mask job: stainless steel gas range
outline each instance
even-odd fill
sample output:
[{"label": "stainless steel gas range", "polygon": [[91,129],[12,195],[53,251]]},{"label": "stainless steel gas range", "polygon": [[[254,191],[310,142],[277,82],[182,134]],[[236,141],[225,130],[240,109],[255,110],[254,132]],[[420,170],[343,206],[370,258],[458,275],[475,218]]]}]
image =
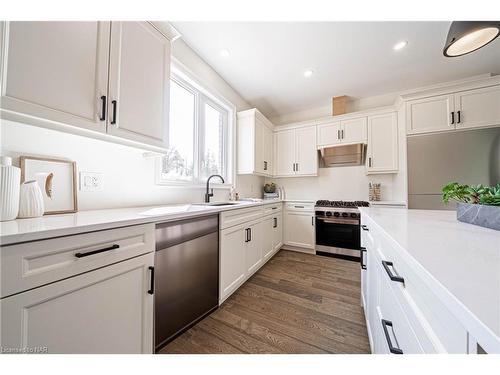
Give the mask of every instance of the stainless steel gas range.
[{"label": "stainless steel gas range", "polygon": [[369,206],[369,203],[364,201],[338,201],[318,200],[315,206],[316,242],[316,253],[319,254],[348,256],[358,258],[360,257],[360,213],[357,207],[364,207]]}]

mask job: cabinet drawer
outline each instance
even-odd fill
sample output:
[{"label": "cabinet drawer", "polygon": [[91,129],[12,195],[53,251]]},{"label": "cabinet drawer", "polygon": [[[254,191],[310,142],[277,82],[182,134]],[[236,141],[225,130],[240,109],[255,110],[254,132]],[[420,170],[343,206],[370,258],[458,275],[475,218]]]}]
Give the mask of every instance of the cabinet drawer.
[{"label": "cabinet drawer", "polygon": [[291,202],[290,202],[286,202],[285,209],[288,211],[303,211],[310,212],[314,211],[314,203]]},{"label": "cabinet drawer", "polygon": [[273,204],[265,205],[263,208],[263,215],[267,215],[276,213],[282,211],[282,203],[275,203],[277,204]]},{"label": "cabinet drawer", "polygon": [[382,234],[372,230],[373,225],[370,229],[374,236],[377,250],[378,266],[382,267],[382,261],[391,261],[393,266],[389,266],[389,272],[393,272],[404,279],[404,283],[391,280],[386,270],[382,269],[382,279],[389,282],[394,294],[417,336],[422,347],[426,353],[467,353],[467,332],[458,320],[442,303],[436,296],[420,279],[408,264],[401,252],[387,237]]},{"label": "cabinet drawer", "polygon": [[148,224],[82,234],[19,244],[2,247],[0,256],[1,262],[1,297],[3,297],[69,277],[143,254],[154,251],[154,224]]},{"label": "cabinet drawer", "polygon": [[220,218],[220,229],[223,229],[237,225],[253,220],[261,218],[263,213],[263,209],[262,206],[260,206],[242,209],[238,209],[222,212]]},{"label": "cabinet drawer", "polygon": [[381,319],[378,319],[377,323],[382,331],[381,340],[384,341],[388,352],[391,352],[391,347],[403,351],[398,354],[419,354],[424,352],[413,330],[393,292],[391,286],[387,280],[383,278],[380,282],[380,294],[379,315]]}]

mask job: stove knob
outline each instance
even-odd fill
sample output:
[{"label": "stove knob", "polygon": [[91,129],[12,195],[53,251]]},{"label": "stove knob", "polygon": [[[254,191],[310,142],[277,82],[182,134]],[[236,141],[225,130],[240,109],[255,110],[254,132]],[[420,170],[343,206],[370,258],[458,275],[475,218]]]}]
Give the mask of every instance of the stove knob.
[{"label": "stove knob", "polygon": [[350,214],[351,218],[358,218],[358,214],[356,213],[352,213]]},{"label": "stove knob", "polygon": [[332,216],[332,212],[328,211],[324,214],[329,217]]},{"label": "stove knob", "polygon": [[334,212],[334,216],[337,217],[341,216],[340,215],[340,213],[338,212]]},{"label": "stove knob", "polygon": [[348,217],[348,213],[347,212],[343,212],[342,215],[342,217]]}]

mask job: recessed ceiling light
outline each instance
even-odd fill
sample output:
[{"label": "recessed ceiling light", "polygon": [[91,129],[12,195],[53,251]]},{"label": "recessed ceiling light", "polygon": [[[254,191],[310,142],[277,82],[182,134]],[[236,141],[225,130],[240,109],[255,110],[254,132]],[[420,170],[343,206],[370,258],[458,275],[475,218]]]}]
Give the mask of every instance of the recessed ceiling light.
[{"label": "recessed ceiling light", "polygon": [[223,57],[228,57],[230,54],[229,50],[225,49],[222,49],[220,52],[220,56]]},{"label": "recessed ceiling light", "polygon": [[304,77],[308,78],[312,76],[313,75],[313,71],[309,69],[307,70],[305,70],[303,74],[304,76]]},{"label": "recessed ceiling light", "polygon": [[397,43],[393,46],[394,51],[395,50],[400,50],[404,48],[409,43],[406,41],[401,41]]}]

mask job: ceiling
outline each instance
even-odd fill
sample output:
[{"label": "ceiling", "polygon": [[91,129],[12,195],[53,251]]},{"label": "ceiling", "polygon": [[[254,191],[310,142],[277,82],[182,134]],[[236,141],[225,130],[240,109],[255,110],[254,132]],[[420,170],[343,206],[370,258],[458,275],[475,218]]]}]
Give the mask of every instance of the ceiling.
[{"label": "ceiling", "polygon": [[[173,25],[180,31],[185,42],[192,48],[209,64],[249,103],[270,117],[318,107],[327,104],[332,96],[343,95],[359,98],[379,95],[484,73],[500,73],[500,38],[472,54],[456,58],[443,57],[442,50],[450,22],[213,22],[178,22]],[[393,45],[402,40],[408,41],[408,46],[398,51],[393,50]],[[314,70],[311,78],[305,78],[303,74],[306,69]],[[229,56],[223,57],[220,52],[224,49],[229,50]]]}]

